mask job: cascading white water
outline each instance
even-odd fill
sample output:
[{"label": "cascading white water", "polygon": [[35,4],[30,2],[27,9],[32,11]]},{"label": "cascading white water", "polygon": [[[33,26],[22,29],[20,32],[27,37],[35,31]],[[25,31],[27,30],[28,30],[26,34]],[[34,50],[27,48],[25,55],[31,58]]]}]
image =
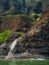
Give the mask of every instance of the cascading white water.
[{"label": "cascading white water", "polygon": [[9,53],[8,54],[6,58],[8,58],[11,54],[12,56],[12,52],[17,44],[18,39],[15,39],[13,43],[11,44]]},{"label": "cascading white water", "polygon": [[14,40],[14,41],[11,46],[10,49],[12,51],[17,43],[18,39]]}]

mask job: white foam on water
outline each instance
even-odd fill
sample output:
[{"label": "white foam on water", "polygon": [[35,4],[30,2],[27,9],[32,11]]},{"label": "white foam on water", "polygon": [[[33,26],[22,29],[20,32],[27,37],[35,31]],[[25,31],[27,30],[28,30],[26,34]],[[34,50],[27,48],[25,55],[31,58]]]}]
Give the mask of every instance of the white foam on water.
[{"label": "white foam on water", "polygon": [[18,39],[15,39],[13,43],[11,44],[10,51],[12,51],[15,47],[17,43]]},{"label": "white foam on water", "polygon": [[15,39],[13,43],[11,44],[9,53],[8,54],[6,58],[7,60],[8,57],[12,55],[12,52],[17,44],[18,39]]}]

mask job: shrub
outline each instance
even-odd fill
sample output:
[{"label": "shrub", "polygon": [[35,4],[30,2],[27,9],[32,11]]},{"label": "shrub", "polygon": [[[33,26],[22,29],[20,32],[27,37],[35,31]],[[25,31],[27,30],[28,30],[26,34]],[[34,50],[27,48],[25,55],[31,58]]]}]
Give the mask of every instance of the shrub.
[{"label": "shrub", "polygon": [[9,36],[11,33],[11,31],[9,30],[7,30],[1,33],[0,34],[0,43],[3,43],[7,41]]}]

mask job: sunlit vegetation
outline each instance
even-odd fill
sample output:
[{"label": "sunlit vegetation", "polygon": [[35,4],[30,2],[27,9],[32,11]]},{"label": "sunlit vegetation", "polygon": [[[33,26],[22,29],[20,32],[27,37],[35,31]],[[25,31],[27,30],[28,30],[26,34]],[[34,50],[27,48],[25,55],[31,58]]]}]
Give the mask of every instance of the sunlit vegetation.
[{"label": "sunlit vegetation", "polygon": [[0,43],[3,43],[7,41],[9,36],[11,33],[11,31],[9,30],[7,30],[1,33],[0,34]]},{"label": "sunlit vegetation", "polygon": [[20,35],[24,34],[24,32],[16,32],[16,34]]}]

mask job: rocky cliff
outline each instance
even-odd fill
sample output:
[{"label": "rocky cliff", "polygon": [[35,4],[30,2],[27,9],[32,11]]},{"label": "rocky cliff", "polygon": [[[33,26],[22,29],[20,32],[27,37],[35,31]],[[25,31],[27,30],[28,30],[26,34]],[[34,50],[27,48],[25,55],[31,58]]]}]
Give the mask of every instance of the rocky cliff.
[{"label": "rocky cliff", "polygon": [[[31,30],[30,30],[26,33],[20,37],[19,36],[17,44],[12,52],[13,53],[15,54],[13,55],[16,55],[16,59],[17,57],[22,58],[23,56],[23,58],[27,57],[25,58],[30,57],[28,58],[32,57],[35,58],[39,58],[38,54],[39,55],[43,55],[39,57],[41,58],[45,57],[43,58],[49,58],[49,11],[45,11],[42,15],[39,21],[37,21],[35,25],[32,27],[31,26]],[[2,46],[2,49],[0,46],[0,51],[2,51],[2,53],[0,53],[0,55],[7,55],[10,49],[9,48],[9,47],[11,43],[4,43],[6,44]],[[19,54],[21,55],[18,55]],[[29,54],[29,55],[28,56],[28,54]],[[30,54],[31,54],[31,55],[30,56]],[[15,56],[14,56],[14,57],[15,57]]]},{"label": "rocky cliff", "polygon": [[[23,35],[22,37],[20,37],[20,39],[19,39],[17,46],[15,47],[15,50],[14,49],[15,53],[19,53],[19,52],[22,53],[22,52],[26,52],[26,51],[34,55],[48,55],[49,56],[49,11],[45,11],[42,15],[41,19],[38,22],[36,22],[36,24],[34,25],[34,27],[32,27],[31,30],[26,33],[25,35]],[[16,51],[15,50],[16,50]]]}]

